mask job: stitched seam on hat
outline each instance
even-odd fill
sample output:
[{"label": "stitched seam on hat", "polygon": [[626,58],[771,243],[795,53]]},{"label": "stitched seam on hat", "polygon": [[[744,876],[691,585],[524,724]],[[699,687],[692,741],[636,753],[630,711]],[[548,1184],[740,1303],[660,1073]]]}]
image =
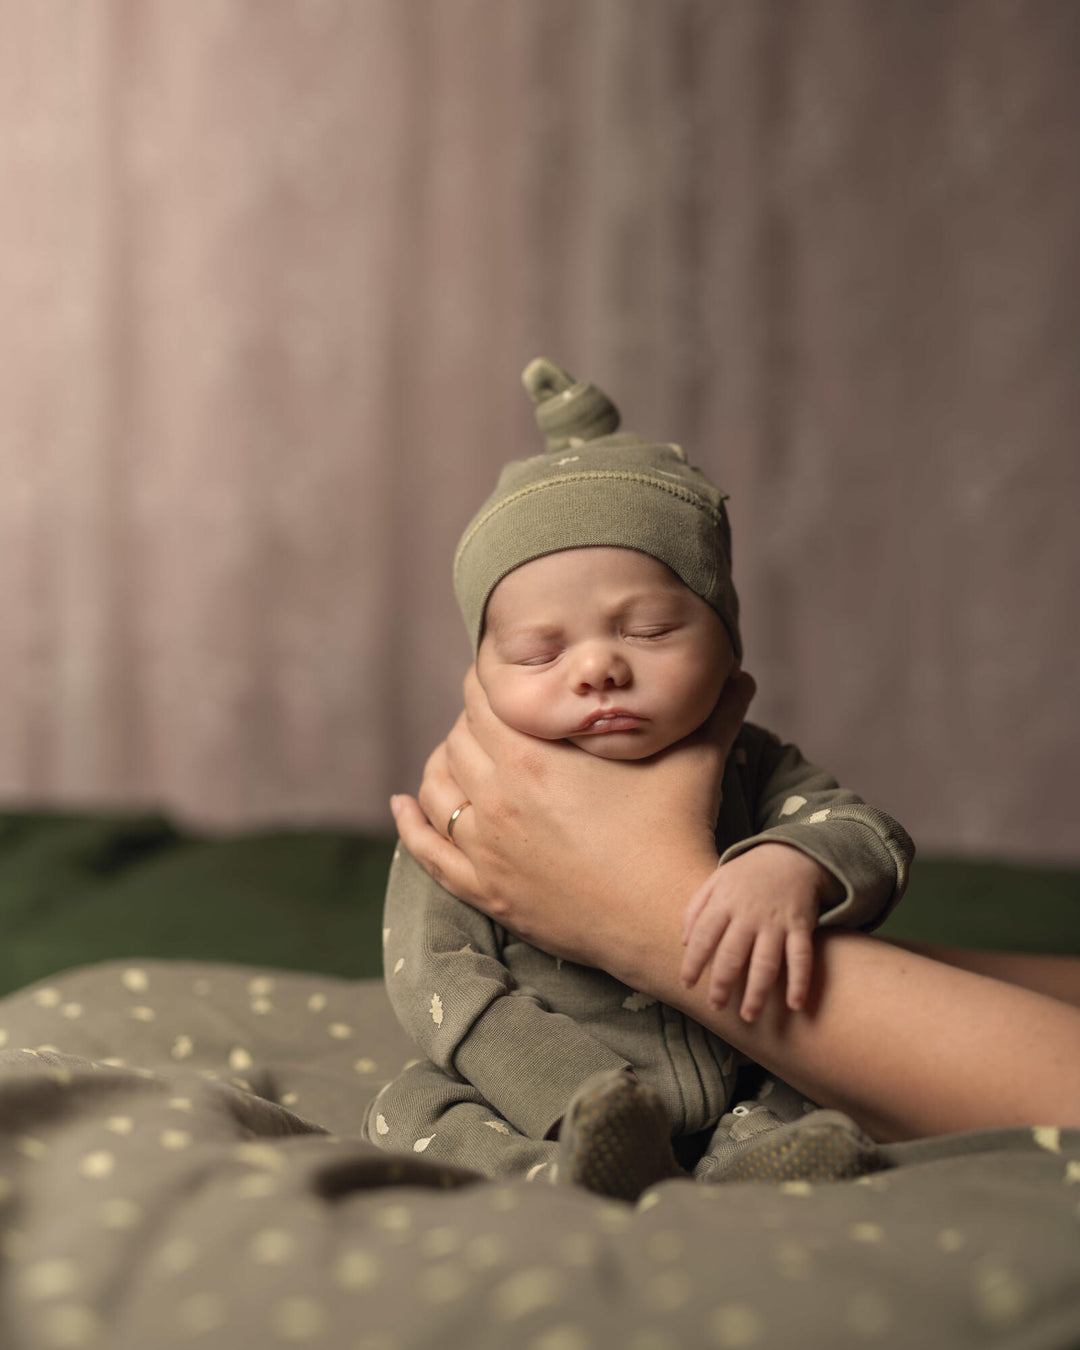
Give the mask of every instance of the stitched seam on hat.
[{"label": "stitched seam on hat", "polygon": [[723,524],[723,516],[697,494],[673,484],[660,481],[648,474],[614,470],[596,470],[583,473],[568,474],[523,487],[503,498],[473,524],[459,544],[455,565],[455,573],[458,563],[477,532],[502,510],[528,496],[573,482],[612,480],[642,483],[667,493],[705,512],[719,526]]}]

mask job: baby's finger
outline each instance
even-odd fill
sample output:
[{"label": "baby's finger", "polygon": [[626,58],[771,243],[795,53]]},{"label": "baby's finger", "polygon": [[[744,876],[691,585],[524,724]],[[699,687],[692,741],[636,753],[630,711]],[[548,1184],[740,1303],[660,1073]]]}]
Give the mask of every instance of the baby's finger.
[{"label": "baby's finger", "polygon": [[781,970],[784,952],[783,935],[777,932],[759,932],[752,952],[740,1014],[744,1021],[751,1022],[760,1014],[770,991],[776,983]]},{"label": "baby's finger", "polygon": [[802,929],[798,929],[788,932],[785,945],[785,958],[787,969],[787,1005],[790,1010],[797,1011],[803,1008],[808,998],[813,964],[813,939],[810,933]]},{"label": "baby's finger", "polygon": [[686,948],[680,970],[680,979],[686,988],[692,987],[698,980],[724,935],[730,922],[730,916],[726,909],[718,907],[712,909],[707,908],[700,913],[686,939]]},{"label": "baby's finger", "polygon": [[747,963],[754,945],[755,935],[754,930],[733,922],[729,926],[713,960],[710,982],[709,1001],[711,1006],[718,1009],[726,1006],[735,985]]}]

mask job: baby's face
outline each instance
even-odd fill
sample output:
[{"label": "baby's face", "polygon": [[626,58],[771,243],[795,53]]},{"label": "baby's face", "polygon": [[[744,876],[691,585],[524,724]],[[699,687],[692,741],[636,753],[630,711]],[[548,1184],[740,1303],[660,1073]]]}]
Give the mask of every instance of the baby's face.
[{"label": "baby's face", "polygon": [[522,565],[502,579],[489,598],[476,669],[494,712],[511,727],[546,740],[566,739],[590,753],[609,759],[636,760],[654,754],[694,731],[709,715],[734,664],[730,640],[719,616],[664,565],[644,553],[622,548],[592,547],[560,551]]}]

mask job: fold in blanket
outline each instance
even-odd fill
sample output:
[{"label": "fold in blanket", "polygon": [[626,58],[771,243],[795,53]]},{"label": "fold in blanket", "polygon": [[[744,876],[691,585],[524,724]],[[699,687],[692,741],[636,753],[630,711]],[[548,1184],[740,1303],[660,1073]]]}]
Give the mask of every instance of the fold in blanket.
[{"label": "fold in blanket", "polygon": [[8,1350],[306,1345],[344,1350],[509,1346],[540,1350],[682,1347],[1061,1347],[1080,1344],[1080,1133],[1041,1127],[890,1146],[891,1168],[855,1182],[709,1185],[674,1179],[653,1187],[634,1205],[601,1200],[576,1187],[482,1181],[471,1173],[373,1149],[357,1133],[366,1104],[410,1052],[377,984],[203,965],[111,963],[67,973],[0,1002],[0,1252],[3,1258],[0,1343]]}]

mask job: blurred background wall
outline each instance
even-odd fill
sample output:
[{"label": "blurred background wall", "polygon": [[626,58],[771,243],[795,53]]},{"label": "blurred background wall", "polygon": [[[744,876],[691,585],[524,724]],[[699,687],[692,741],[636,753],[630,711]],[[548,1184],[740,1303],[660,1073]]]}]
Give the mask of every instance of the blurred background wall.
[{"label": "blurred background wall", "polygon": [[1050,0],[115,0],[0,0],[0,792],[9,803],[156,804],[204,824],[389,822],[386,795],[415,785],[426,753],[453,720],[468,651],[448,580],[454,542],[505,459],[537,445],[518,371],[541,351],[613,393],[631,430],[677,442],[730,492],[748,664],[761,685],[754,714],[906,823],[925,852],[1080,860],[1077,720],[1080,466],[1080,6]]}]

